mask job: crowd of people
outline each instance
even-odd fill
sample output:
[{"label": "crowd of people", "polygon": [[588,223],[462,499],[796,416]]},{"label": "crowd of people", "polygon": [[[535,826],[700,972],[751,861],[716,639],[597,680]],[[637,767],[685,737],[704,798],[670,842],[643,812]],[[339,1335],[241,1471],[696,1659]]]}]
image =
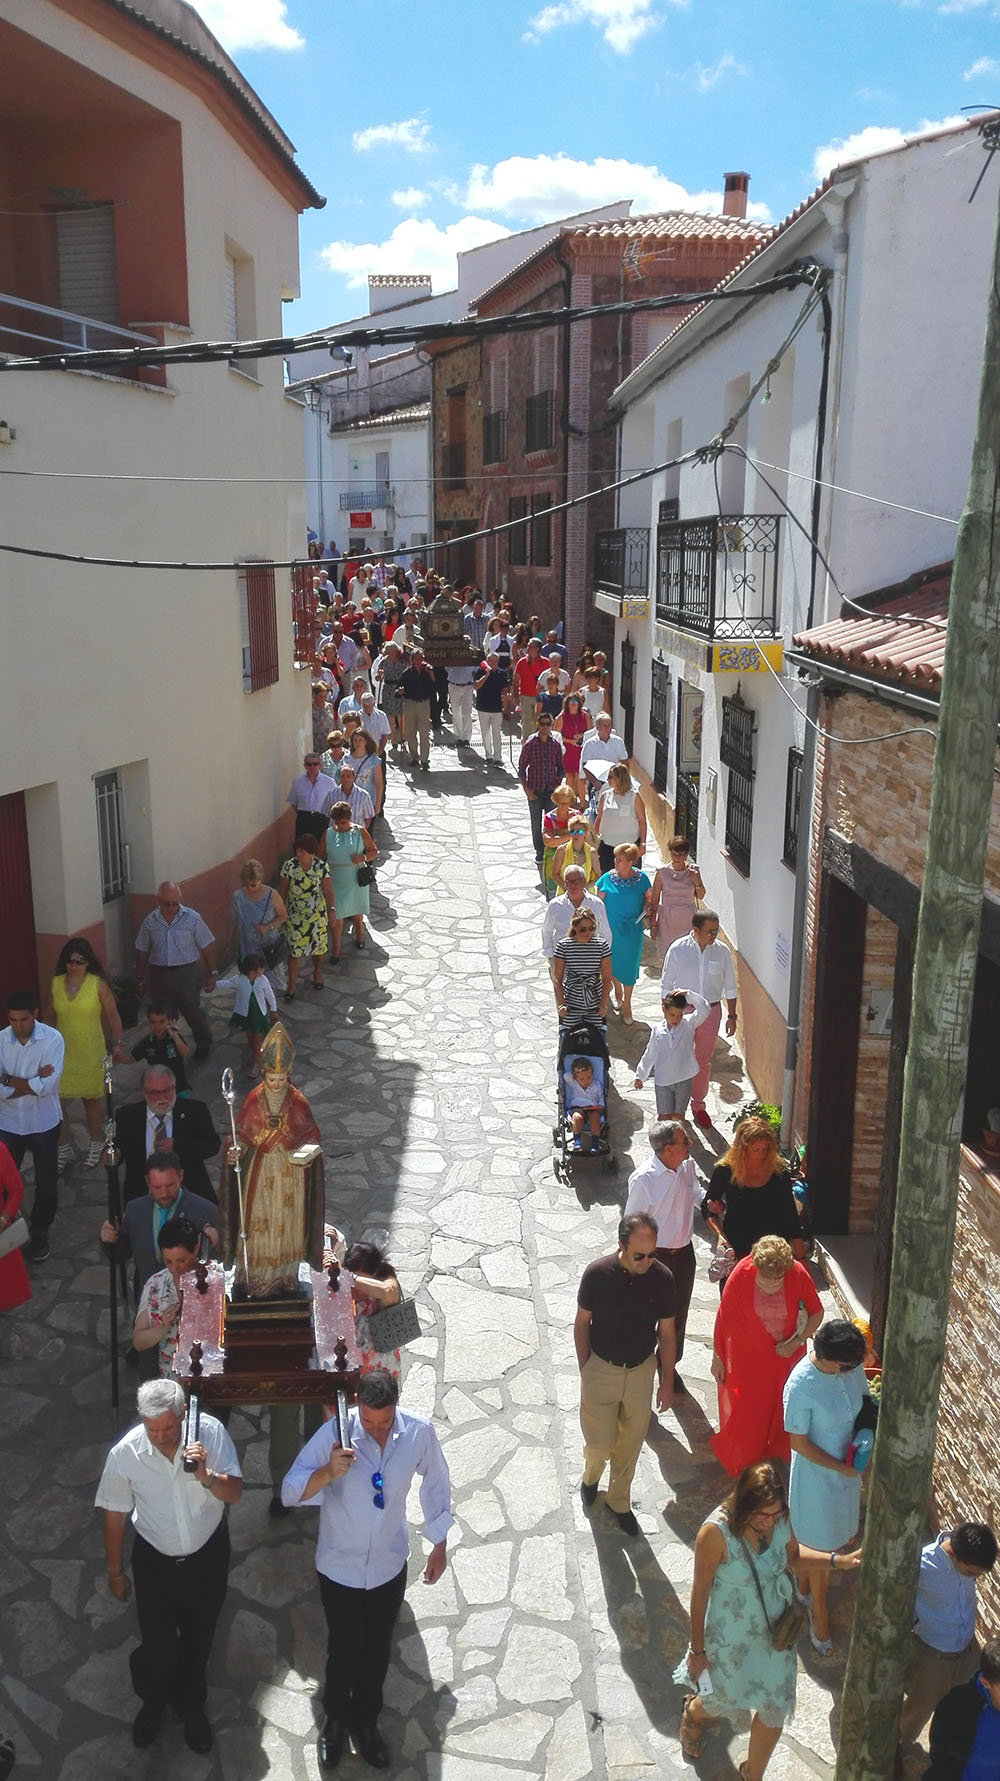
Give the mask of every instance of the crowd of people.
[{"label": "crowd of people", "polygon": [[[607,1468],[606,1509],[627,1541],[640,1535],[631,1490],[652,1407],[664,1415],[687,1390],[681,1368],[697,1268],[696,1223],[715,1241],[710,1272],[720,1287],[711,1358],[719,1413],[711,1448],[731,1483],[697,1534],[687,1650],[679,1664],[681,1749],[697,1761],[706,1724],[744,1710],[752,1721],[741,1781],[761,1781],[795,1701],[798,1632],[824,1657],[833,1650],[827,1593],[832,1574],[858,1569],[863,1462],[878,1410],[868,1390],[866,1333],[824,1311],[808,1266],[790,1173],[768,1120],[746,1116],[704,1180],[698,1177],[686,1119],[711,1132],[706,1096],[717,1036],[735,1034],[738,982],[685,837],[671,839],[666,862],[652,867],[646,809],[622,738],[614,731],[605,656],[585,649],[572,669],[559,634],[468,588],[459,596],[469,661],[441,669],[424,658],[422,623],[441,585],[433,574],[359,564],[339,588],[317,567],[321,654],[312,690],[312,742],[287,796],[296,832],[272,886],[259,859],[242,862],[223,948],[236,970],[217,977],[214,933],[173,882],[164,882],[136,937],[136,988],[147,999],[146,1030],[128,1050],[112,987],[93,947],[81,936],[62,947],[41,1017],[31,991],[12,993],[0,1042],[0,1238],[22,1215],[21,1161],[33,1157],[35,1186],[24,1246],[0,1251],[0,1310],[30,1297],[29,1269],[47,1260],[61,1172],[78,1164],[62,1103],[81,1101],[89,1142],[81,1167],[122,1169],[122,1217],[99,1228],[106,1254],[133,1274],[136,1305],[128,1360],[139,1376],[138,1423],[112,1449],[99,1486],[110,1592],[123,1602],[135,1591],[142,1642],[132,1658],[136,1747],[152,1744],[172,1703],[193,1751],[212,1748],[205,1679],[230,1565],[226,1511],[243,1493],[239,1459],[221,1416],[204,1415],[192,1438],[173,1366],[185,1281],[205,1258],[225,1253],[227,1216],[205,1165],[224,1147],[207,1106],[194,1096],[187,1070],[213,1047],[202,991],[233,990],[233,1029],[245,1032],[269,1147],[291,1090],[277,1007],[301,995],[303,959],[319,992],[347,937],[361,949],[393,770],[424,773],[447,720],[457,749],[469,751],[477,714],[486,766],[500,765],[505,737],[528,805],[530,840],[539,875],[541,934],[561,1032],[598,1032],[598,1049],[566,1059],[567,1143],[583,1153],[601,1147],[611,1074],[600,1063],[612,1019],[632,1028],[645,935],[658,971],[663,1020],[651,1026],[632,1078],[636,1094],[652,1079],[655,1101],[648,1154],[630,1174],[615,1250],[584,1268],[573,1333],[580,1374],[581,1502],[591,1515]],[[368,1237],[335,1253],[352,1272],[363,1372],[345,1441],[336,1421],[274,1409],[269,1460],[272,1517],[319,1505],[317,1571],[329,1638],[318,1761],[335,1769],[349,1740],[372,1768],[391,1759],[378,1723],[393,1631],[406,1586],[407,1490],[419,1477],[429,1584],[443,1575],[451,1519],[448,1468],[430,1421],[400,1409],[398,1370],[368,1337],[368,1321],[402,1297],[383,1244]],[[1000,1646],[975,1643],[975,1584],[997,1560],[992,1530],[971,1520],[943,1532],[923,1552],[901,1737],[909,1743],[932,1721],[930,1778],[995,1776],[1000,1723]],[[142,1065],[141,1098],[118,1110],[113,1153],[103,1134],[107,1061]],[[129,1581],[123,1536],[134,1522]],[[319,1134],[307,1121],[293,1141]]]}]

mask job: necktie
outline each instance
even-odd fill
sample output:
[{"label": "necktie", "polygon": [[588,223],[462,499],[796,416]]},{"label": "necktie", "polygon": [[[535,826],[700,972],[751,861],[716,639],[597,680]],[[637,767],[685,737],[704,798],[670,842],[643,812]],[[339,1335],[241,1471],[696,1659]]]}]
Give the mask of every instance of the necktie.
[{"label": "necktie", "polygon": [[153,1115],[154,1127],[154,1137],[153,1150],[160,1150],[166,1149],[169,1142],[166,1135],[166,1115]]}]

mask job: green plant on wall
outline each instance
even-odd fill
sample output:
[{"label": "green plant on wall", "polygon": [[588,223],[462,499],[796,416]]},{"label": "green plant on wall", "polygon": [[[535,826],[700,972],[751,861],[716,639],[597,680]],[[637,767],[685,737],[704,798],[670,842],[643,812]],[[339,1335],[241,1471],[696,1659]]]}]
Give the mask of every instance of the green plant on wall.
[{"label": "green plant on wall", "polygon": [[745,1120],[751,1118],[765,1119],[773,1128],[776,1135],[780,1133],[781,1123],[781,1111],[780,1107],[756,1099],[743,1106],[735,1113],[729,1117],[728,1123],[735,1129]]}]

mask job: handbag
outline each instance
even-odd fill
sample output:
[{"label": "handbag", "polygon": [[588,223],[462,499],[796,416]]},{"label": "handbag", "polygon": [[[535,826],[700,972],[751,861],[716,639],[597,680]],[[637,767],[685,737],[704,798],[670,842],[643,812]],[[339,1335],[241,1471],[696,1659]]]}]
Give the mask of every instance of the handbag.
[{"label": "handbag", "polygon": [[[772,1622],[767,1612],[759,1578],[748,1541],[743,1538],[742,1542],[754,1580],[773,1649],[777,1651],[786,1651],[797,1645],[806,1624],[806,1611],[794,1597],[781,1613],[777,1620]],[[795,1583],[786,1564],[785,1574],[791,1580],[794,1592]]]},{"label": "handbag", "polygon": [[27,1223],[22,1215],[18,1215],[0,1234],[0,1259],[4,1258],[13,1251],[19,1249],[28,1243],[30,1234]]},{"label": "handbag", "polygon": [[383,1307],[368,1316],[368,1329],[373,1348],[380,1353],[390,1353],[407,1342],[418,1338],[422,1334],[416,1305],[413,1299],[401,1298],[397,1303]]},{"label": "handbag", "polygon": [[376,876],[374,867],[367,863],[357,867],[357,881],[360,886],[369,886],[374,884],[376,880]]},{"label": "handbag", "polygon": [[[283,927],[278,933],[270,937],[260,936],[260,950],[268,969],[272,969],[285,960],[287,949],[285,931]],[[273,892],[270,888],[265,907],[265,920],[273,917]]]}]

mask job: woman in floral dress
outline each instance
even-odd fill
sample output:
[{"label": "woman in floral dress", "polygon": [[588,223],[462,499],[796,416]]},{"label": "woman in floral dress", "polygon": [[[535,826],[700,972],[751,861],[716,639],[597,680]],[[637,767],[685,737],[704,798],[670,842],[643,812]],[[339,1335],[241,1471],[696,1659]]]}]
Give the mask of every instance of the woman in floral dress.
[{"label": "woman in floral dress", "polygon": [[317,858],[320,843],[309,832],[304,832],[295,839],[295,855],[282,865],[279,892],[286,909],[286,938],[288,950],[288,987],[283,998],[289,1002],[294,999],[300,960],[308,955],[312,958],[314,988],[323,989],[322,963],[328,947],[330,922],[334,917],[334,899],[326,860]]}]

